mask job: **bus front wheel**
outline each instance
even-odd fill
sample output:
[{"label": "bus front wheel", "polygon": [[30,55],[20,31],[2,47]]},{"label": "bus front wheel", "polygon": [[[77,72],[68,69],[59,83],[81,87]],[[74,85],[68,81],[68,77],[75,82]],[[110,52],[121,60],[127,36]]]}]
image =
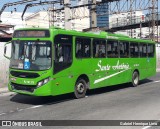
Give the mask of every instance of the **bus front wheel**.
[{"label": "bus front wheel", "polygon": [[132,84],[134,87],[138,86],[139,82],[139,73],[136,71],[134,71],[132,75]]},{"label": "bus front wheel", "polygon": [[76,97],[77,99],[85,97],[87,89],[87,85],[85,80],[83,79],[79,79],[76,84],[74,92],[75,99]]}]

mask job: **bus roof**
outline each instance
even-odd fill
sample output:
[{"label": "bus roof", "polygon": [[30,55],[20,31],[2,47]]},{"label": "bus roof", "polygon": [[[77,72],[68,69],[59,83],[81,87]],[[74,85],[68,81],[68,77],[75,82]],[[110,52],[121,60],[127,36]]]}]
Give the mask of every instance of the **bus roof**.
[{"label": "bus roof", "polygon": [[77,36],[88,37],[103,38],[111,40],[115,40],[128,41],[135,42],[133,41],[137,42],[150,43],[155,43],[154,41],[141,39],[135,38],[131,38],[128,36],[120,34],[110,33],[102,31],[96,32],[83,32],[72,30],[68,30],[56,27],[53,27],[53,26],[49,28],[21,28],[16,30],[50,30],[51,33],[55,32],[53,31],[58,31],[58,33],[65,34],[73,35]]}]

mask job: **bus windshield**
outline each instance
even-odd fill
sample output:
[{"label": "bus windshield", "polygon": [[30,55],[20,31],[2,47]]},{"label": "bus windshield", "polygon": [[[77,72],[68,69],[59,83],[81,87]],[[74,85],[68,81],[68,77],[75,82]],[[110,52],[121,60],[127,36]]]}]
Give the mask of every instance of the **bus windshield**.
[{"label": "bus windshield", "polygon": [[22,41],[16,40],[18,41],[12,41],[12,45],[11,56],[10,66],[11,68],[27,70],[45,70],[50,68],[51,66],[51,42],[49,41]]}]

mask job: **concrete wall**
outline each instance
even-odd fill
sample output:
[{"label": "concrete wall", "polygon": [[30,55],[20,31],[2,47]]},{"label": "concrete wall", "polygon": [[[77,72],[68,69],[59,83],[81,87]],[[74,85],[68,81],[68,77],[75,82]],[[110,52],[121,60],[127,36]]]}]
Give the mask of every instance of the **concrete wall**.
[{"label": "concrete wall", "polygon": [[160,44],[157,44],[156,50],[157,56],[157,68],[159,72],[160,70]]},{"label": "concrete wall", "polygon": [[0,88],[6,86],[7,86],[8,78],[9,64],[9,60],[7,59],[3,56],[4,46],[5,43],[0,42]]}]

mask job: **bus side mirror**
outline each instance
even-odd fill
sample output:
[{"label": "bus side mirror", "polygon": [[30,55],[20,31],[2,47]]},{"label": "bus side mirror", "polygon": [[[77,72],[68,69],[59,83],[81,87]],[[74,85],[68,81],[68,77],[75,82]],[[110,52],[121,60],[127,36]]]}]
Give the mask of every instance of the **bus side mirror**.
[{"label": "bus side mirror", "polygon": [[5,44],[4,47],[4,57],[8,59],[12,58],[11,57],[11,42],[9,42]]}]

